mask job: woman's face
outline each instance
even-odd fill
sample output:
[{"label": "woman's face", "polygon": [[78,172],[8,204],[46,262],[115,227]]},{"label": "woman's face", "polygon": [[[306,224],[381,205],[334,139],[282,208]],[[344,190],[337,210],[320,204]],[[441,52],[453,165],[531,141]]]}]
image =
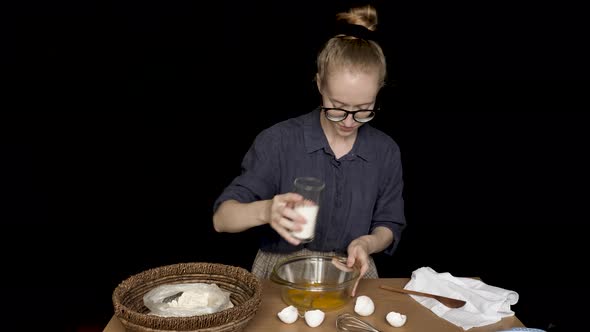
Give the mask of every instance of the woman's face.
[{"label": "woman's face", "polygon": [[[377,72],[364,72],[336,71],[327,76],[326,80],[322,82],[318,81],[318,87],[322,96],[323,106],[329,108],[340,108],[348,111],[367,110],[374,110],[376,97],[380,87],[379,80],[379,76]],[[345,137],[353,135],[363,123],[355,121],[352,114],[348,114],[343,120],[335,122],[327,119],[324,114],[322,121],[324,124],[330,126],[337,135]]]}]

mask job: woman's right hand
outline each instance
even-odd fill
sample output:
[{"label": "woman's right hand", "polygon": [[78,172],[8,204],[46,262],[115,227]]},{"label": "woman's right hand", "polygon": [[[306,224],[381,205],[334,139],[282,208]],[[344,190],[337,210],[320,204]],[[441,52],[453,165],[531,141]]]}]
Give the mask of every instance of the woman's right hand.
[{"label": "woman's right hand", "polygon": [[280,236],[293,245],[298,245],[302,242],[290,234],[294,231],[298,231],[302,230],[302,225],[306,223],[305,218],[293,210],[293,206],[298,202],[302,201],[304,199],[301,195],[293,193],[287,193],[274,196],[271,202],[270,209],[270,225]]}]

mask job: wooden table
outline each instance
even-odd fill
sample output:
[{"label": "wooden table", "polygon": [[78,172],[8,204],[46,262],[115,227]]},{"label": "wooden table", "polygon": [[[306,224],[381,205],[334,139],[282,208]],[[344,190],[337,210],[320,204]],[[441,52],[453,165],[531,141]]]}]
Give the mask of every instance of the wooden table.
[{"label": "wooden table", "polygon": [[[395,293],[378,288],[382,284],[402,288],[410,280],[407,278],[383,278],[379,279],[362,279],[357,290],[357,295],[367,295],[375,302],[375,311],[371,316],[361,318],[381,331],[416,332],[432,331],[441,332],[463,332],[463,329],[437,316],[428,309],[421,305],[408,295]],[[345,306],[337,311],[327,312],[324,322],[316,328],[310,328],[302,317],[294,323],[289,325],[278,320],[277,313],[287,305],[281,300],[278,286],[269,280],[263,280],[263,294],[260,308],[244,330],[246,332],[300,332],[304,331],[317,332],[337,331],[335,325],[335,321],[338,314],[346,312],[354,314],[354,298]],[[512,316],[503,319],[496,323],[482,327],[469,329],[468,332],[494,332],[513,327],[520,327],[524,326],[516,316]],[[386,314],[392,310],[407,315],[407,322],[402,328],[395,328],[388,324],[385,318]],[[117,318],[113,316],[103,332],[125,332],[124,327]]]}]

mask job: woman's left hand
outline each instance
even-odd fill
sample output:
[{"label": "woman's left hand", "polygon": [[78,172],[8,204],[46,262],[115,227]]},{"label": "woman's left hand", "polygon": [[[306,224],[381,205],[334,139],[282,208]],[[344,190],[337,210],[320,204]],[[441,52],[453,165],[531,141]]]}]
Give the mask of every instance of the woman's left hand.
[{"label": "woman's left hand", "polygon": [[356,289],[360,280],[365,274],[369,268],[369,244],[368,240],[365,236],[361,236],[350,243],[347,249],[348,256],[347,261],[347,266],[352,267],[355,265],[360,268],[360,276],[355,284],[352,293],[353,298],[356,293]]}]

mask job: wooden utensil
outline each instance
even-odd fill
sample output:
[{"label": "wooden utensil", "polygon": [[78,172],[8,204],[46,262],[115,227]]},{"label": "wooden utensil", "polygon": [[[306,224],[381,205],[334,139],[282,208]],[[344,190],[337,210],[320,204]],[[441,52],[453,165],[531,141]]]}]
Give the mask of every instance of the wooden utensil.
[{"label": "wooden utensil", "polygon": [[380,285],[380,288],[391,291],[396,292],[413,295],[422,296],[433,298],[437,300],[444,305],[450,308],[459,308],[465,305],[466,301],[446,297],[438,295],[409,290],[382,285]]},{"label": "wooden utensil", "polygon": [[332,259],[332,264],[342,271],[345,272],[350,272],[354,271],[354,269],[347,266],[347,261],[345,257],[340,257],[334,256]]}]

